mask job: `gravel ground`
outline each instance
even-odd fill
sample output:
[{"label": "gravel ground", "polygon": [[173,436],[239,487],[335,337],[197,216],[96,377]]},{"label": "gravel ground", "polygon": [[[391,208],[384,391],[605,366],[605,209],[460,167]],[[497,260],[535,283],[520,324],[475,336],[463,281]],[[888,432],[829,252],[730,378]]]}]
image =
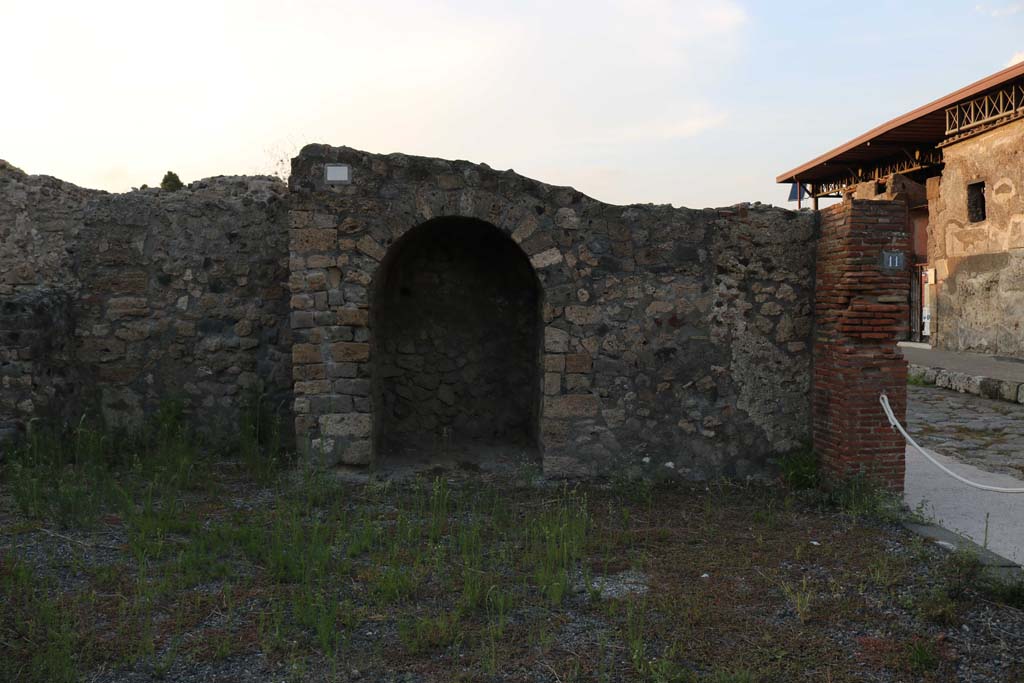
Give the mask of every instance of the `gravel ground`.
[{"label": "gravel ground", "polygon": [[[49,520],[24,517],[9,490],[0,495],[0,573],[6,593],[0,596],[0,660],[22,662],[17,680],[60,680],[32,673],[31,658],[43,650],[17,617],[26,604],[40,611],[43,597],[53,602],[73,631],[71,655],[77,680],[90,681],[530,681],[969,681],[981,683],[1024,681],[1024,612],[983,591],[970,570],[963,586],[951,556],[889,522],[851,515],[812,495],[739,485],[641,490],[606,485],[568,489],[451,471],[430,483],[307,482],[293,477],[279,487],[254,485],[243,477],[214,475],[218,485],[182,494],[181,508],[196,514],[194,527],[169,531],[138,553],[141,522],[110,512],[93,529],[60,529]],[[270,563],[235,535],[208,536],[218,529],[250,530],[267,544],[277,542],[273,530],[290,519],[298,520],[290,534],[328,528],[326,572],[316,581],[273,578]],[[567,591],[556,600],[545,598],[529,530],[575,510],[586,512],[585,540],[571,558]],[[297,619],[302,591],[312,585],[338,608],[325,627],[339,638],[325,648],[316,628]],[[465,607],[466,529],[481,533],[480,570],[491,586],[476,607]],[[387,567],[412,567],[416,589],[394,600],[380,597]],[[206,555],[195,579],[182,580],[183,557],[205,538],[237,539]],[[410,623],[447,616],[453,625],[410,637]],[[14,590],[16,567],[30,568],[32,589]],[[354,549],[360,528],[374,530],[365,550]],[[490,598],[499,593],[509,599],[503,617]],[[313,549],[298,543],[292,551],[304,556]]]}]

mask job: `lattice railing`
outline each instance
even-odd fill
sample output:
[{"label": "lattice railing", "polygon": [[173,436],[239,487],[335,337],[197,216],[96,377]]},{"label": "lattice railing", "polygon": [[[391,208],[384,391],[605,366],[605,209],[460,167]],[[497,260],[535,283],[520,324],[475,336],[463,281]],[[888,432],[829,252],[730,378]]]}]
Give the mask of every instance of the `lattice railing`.
[{"label": "lattice railing", "polygon": [[945,108],[946,136],[957,135],[977,127],[1006,118],[1024,115],[1024,78],[991,93]]}]

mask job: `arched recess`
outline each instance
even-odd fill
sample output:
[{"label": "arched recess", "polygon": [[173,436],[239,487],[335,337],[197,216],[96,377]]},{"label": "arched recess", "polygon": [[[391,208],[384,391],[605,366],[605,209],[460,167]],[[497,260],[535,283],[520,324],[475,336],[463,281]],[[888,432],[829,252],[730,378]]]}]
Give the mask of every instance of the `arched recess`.
[{"label": "arched recess", "polygon": [[471,461],[492,457],[536,458],[541,400],[542,288],[527,256],[510,237],[490,223],[473,218],[443,217],[422,222],[391,245],[375,274],[370,298],[372,395],[374,420],[374,449],[378,460],[414,459],[424,461],[452,458]]}]

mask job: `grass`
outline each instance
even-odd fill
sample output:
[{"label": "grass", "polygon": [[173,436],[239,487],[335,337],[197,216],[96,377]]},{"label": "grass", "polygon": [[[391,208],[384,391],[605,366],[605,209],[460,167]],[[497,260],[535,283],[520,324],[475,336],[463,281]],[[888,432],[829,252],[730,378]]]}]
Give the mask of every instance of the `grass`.
[{"label": "grass", "polygon": [[930,382],[925,379],[923,375],[915,374],[908,374],[907,380],[907,384],[911,386],[934,386],[934,382]]},{"label": "grass", "polygon": [[[0,680],[76,681],[101,671],[148,680],[212,676],[219,666],[242,667],[254,678],[328,681],[356,668],[372,677],[394,670],[425,680],[568,680],[738,683],[799,680],[857,681],[866,677],[942,676],[954,666],[936,636],[969,620],[975,596],[1020,607],[1021,587],[987,582],[969,557],[947,556],[913,542],[888,526],[892,500],[865,479],[822,493],[806,486],[817,475],[807,453],[797,454],[782,488],[715,482],[698,488],[622,480],[608,485],[523,487],[524,477],[494,480],[468,475],[346,485],[322,472],[291,466],[268,431],[249,416],[235,446],[212,445],[188,431],[183,413],[172,404],[138,435],[112,435],[84,420],[62,435],[39,430],[23,448],[4,460],[0,513]],[[613,592],[623,572],[644,577],[646,592]],[[980,632],[972,656],[999,664],[1006,651],[991,650]],[[887,637],[839,653],[835,642],[854,642],[865,632],[887,633]]]},{"label": "grass", "polygon": [[791,453],[781,459],[780,464],[783,478],[789,487],[796,490],[816,489],[820,484],[819,464],[817,454],[808,446]]}]

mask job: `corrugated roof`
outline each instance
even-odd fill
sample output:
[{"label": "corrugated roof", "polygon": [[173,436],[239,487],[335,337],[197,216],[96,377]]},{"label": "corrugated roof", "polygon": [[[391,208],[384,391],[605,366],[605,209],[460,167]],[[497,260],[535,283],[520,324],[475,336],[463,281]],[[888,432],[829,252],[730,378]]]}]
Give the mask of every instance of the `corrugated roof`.
[{"label": "corrugated roof", "polygon": [[844,144],[820,156],[778,176],[775,182],[782,183],[799,181],[806,182],[838,178],[849,174],[849,168],[855,168],[864,163],[883,160],[915,146],[927,145],[931,148],[945,138],[945,109],[961,101],[978,96],[995,89],[1024,74],[1024,62],[1009,67],[883,124]]}]

